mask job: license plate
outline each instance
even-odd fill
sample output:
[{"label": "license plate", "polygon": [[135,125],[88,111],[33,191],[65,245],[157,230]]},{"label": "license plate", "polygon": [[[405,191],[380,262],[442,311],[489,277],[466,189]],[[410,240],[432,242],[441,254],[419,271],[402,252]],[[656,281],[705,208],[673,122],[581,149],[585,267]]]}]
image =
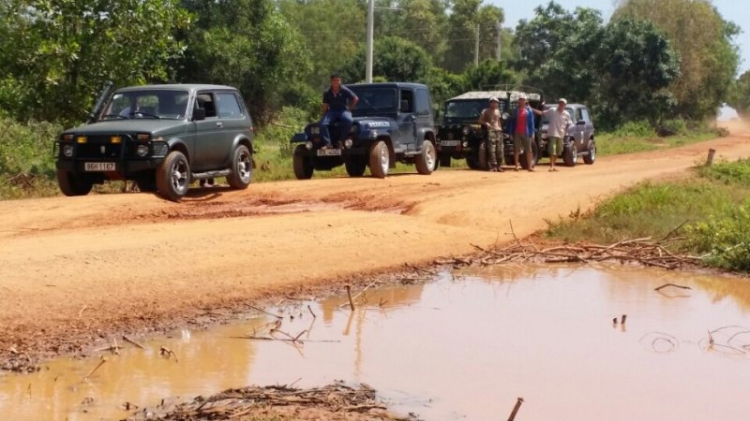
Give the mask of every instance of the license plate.
[{"label": "license plate", "polygon": [[84,165],[84,171],[99,172],[116,171],[116,163],[111,162],[107,163],[91,162],[86,162]]},{"label": "license plate", "polygon": [[339,149],[326,149],[324,150],[318,150],[317,152],[317,156],[341,156],[343,152]]},{"label": "license plate", "polygon": [[446,147],[455,147],[459,145],[460,143],[460,141],[453,141],[455,140],[448,141],[444,140],[442,141],[441,142],[441,146]]}]

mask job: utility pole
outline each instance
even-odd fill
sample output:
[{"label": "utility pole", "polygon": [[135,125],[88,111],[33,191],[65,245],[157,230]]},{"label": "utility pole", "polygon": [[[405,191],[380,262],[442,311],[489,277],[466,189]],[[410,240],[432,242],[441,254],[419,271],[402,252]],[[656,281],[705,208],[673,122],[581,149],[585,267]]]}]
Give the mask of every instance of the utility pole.
[{"label": "utility pole", "polygon": [[481,26],[477,25],[476,30],[475,52],[475,56],[474,61],[475,66],[478,66],[479,62],[479,55],[480,35],[480,27]]},{"label": "utility pole", "polygon": [[373,43],[374,25],[374,6],[375,0],[368,0],[367,23],[366,58],[366,83],[372,83],[373,63],[373,51],[374,47]]},{"label": "utility pole", "polygon": [[501,60],[502,46],[502,22],[498,21],[497,24],[497,60],[499,61]]}]

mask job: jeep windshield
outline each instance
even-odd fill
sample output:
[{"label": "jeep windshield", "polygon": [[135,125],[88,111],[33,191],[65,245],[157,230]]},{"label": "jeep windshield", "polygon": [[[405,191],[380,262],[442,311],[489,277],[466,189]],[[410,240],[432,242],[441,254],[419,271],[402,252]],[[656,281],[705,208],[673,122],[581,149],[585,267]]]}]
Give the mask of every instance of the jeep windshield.
[{"label": "jeep windshield", "polygon": [[365,116],[373,114],[386,113],[395,113],[398,109],[398,93],[396,89],[391,87],[354,86],[353,86],[350,88],[359,99],[357,106],[352,112],[353,116]]},{"label": "jeep windshield", "polygon": [[189,92],[176,90],[134,90],[114,93],[101,115],[100,120],[133,119],[163,119],[180,120],[186,117]]},{"label": "jeep windshield", "polygon": [[466,120],[469,119],[478,119],[482,111],[490,105],[488,99],[482,99],[480,100],[471,100],[453,101],[446,104],[445,114],[444,115],[446,119]]}]

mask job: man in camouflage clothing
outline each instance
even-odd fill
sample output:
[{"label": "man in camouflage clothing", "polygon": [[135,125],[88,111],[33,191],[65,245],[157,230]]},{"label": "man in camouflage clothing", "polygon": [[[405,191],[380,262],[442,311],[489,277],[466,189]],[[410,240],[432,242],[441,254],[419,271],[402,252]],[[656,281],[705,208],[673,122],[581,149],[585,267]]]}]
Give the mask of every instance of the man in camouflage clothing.
[{"label": "man in camouflage clothing", "polygon": [[494,172],[504,172],[501,166],[504,153],[504,148],[502,138],[501,113],[498,107],[500,102],[495,96],[490,99],[490,106],[481,112],[479,120],[479,124],[487,131],[488,135],[487,151],[488,155],[489,171]]}]

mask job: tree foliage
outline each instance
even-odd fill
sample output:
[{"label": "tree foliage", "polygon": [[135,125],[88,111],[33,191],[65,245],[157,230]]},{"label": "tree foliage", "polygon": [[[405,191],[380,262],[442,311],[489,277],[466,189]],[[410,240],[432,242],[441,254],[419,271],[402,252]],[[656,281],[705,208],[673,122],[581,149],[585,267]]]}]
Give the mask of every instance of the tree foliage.
[{"label": "tree foliage", "polygon": [[0,107],[17,119],[59,120],[69,122],[79,122],[87,115],[97,94],[108,79],[119,85],[135,84],[163,80],[167,77],[169,60],[182,52],[184,45],[174,39],[172,30],[186,28],[190,22],[190,15],[180,8],[176,0],[7,0],[0,4]]},{"label": "tree foliage", "polygon": [[750,71],[747,71],[741,75],[733,85],[727,101],[728,105],[736,109],[740,117],[744,119],[750,118]]},{"label": "tree foliage", "polygon": [[677,100],[676,112],[686,117],[697,119],[715,115],[722,102],[728,99],[730,86],[735,77],[739,60],[734,38],[740,32],[737,26],[724,20],[709,0],[620,0],[613,17],[614,20],[627,18],[651,21],[667,36],[681,57],[681,75],[669,89]]},{"label": "tree foliage", "polygon": [[[381,77],[385,80],[392,81],[399,81],[418,82],[426,80],[432,65],[432,61],[429,54],[415,43],[399,37],[389,36],[376,40],[373,55],[373,76]],[[346,84],[364,80],[365,74],[365,50],[363,46],[343,67],[342,75]]]}]

